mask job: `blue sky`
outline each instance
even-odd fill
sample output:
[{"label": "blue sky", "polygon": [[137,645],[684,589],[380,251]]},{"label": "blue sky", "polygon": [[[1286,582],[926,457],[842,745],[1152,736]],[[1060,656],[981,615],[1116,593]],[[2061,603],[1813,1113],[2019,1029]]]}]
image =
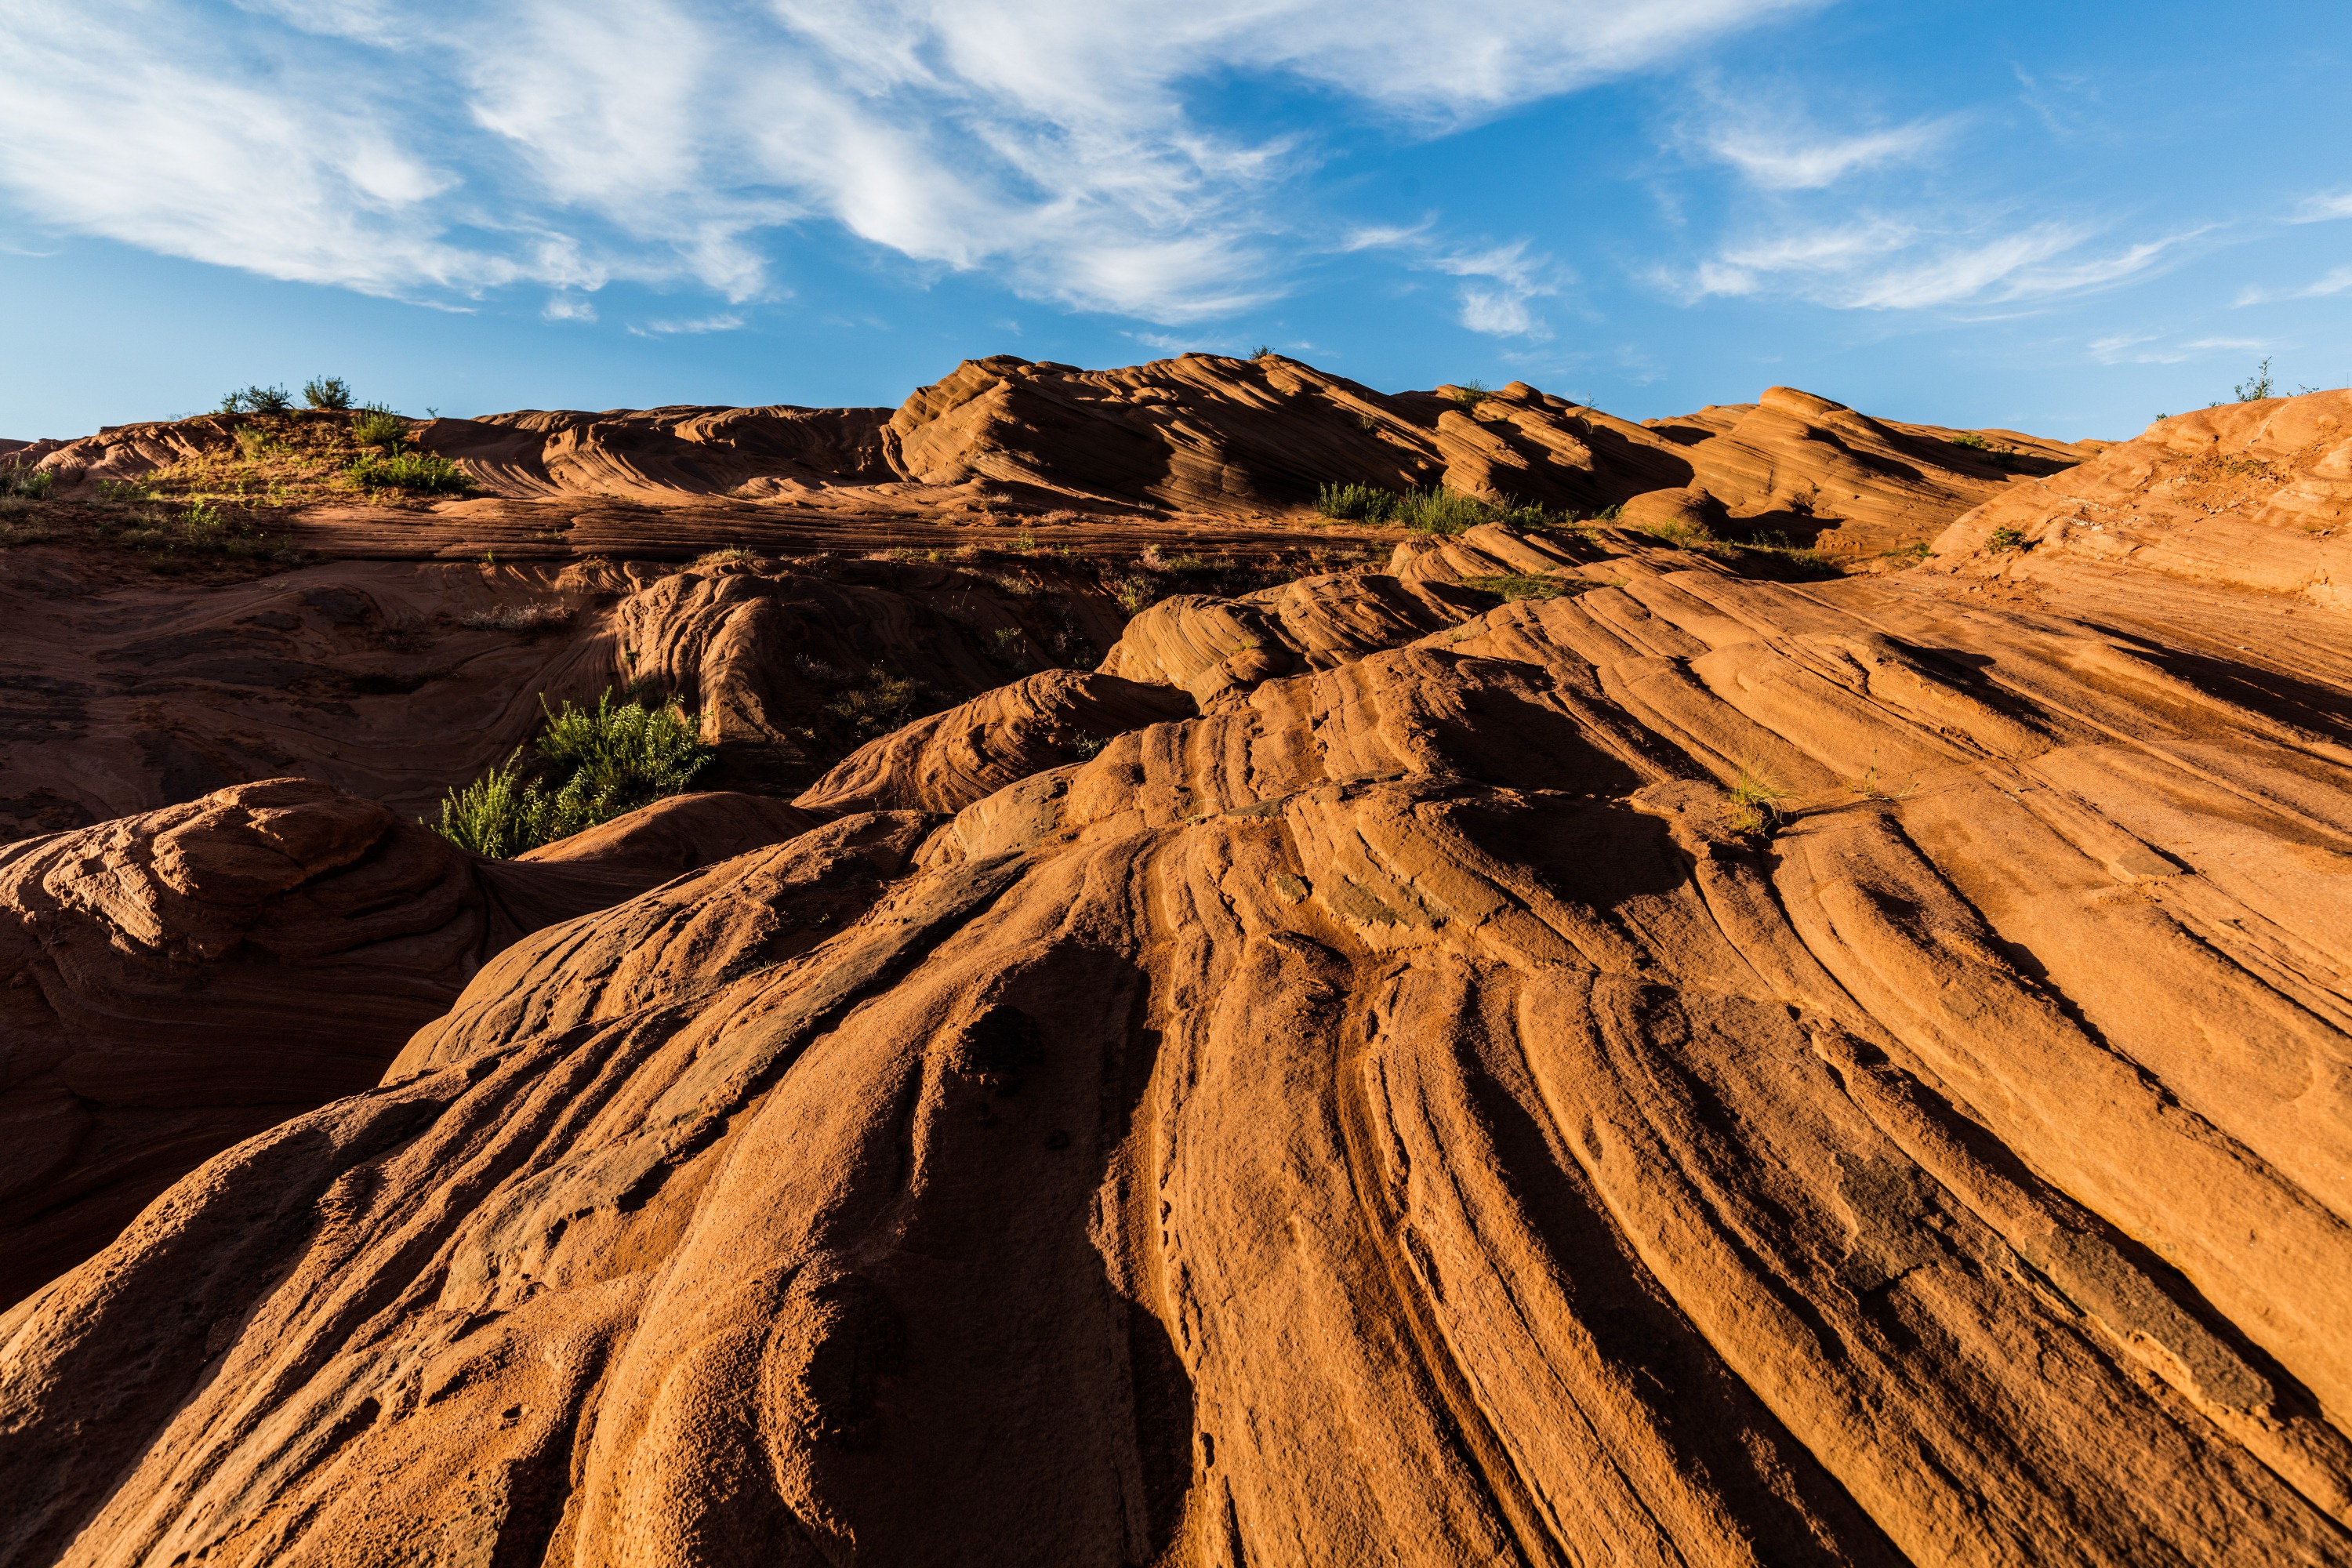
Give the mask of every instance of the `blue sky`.
[{"label": "blue sky", "polygon": [[2224,395],[2267,354],[2284,388],[2352,382],[2352,38],[2341,5],[1828,3],[1824,0],[520,0],[496,5],[424,0],[0,0],[12,60],[0,92],[0,436],[59,436],[208,407],[230,386],[331,373],[410,413],[697,403],[892,404],[966,356],[1006,352],[1095,366],[1266,343],[1383,389],[1515,378],[1643,418],[1794,384],[1893,417],[2106,437]]}]

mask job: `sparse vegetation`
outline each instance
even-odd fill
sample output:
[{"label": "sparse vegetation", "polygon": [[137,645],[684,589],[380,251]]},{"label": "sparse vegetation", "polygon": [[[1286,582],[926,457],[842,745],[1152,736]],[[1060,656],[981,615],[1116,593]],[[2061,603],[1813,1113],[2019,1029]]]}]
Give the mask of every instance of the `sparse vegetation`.
[{"label": "sparse vegetation", "polygon": [[[693,564],[698,567],[707,568],[724,565],[750,565],[757,559],[751,551],[741,546],[730,546],[710,551],[696,558]],[[910,557],[912,552],[892,552],[893,557],[902,559]]]},{"label": "sparse vegetation", "polygon": [[1426,490],[1410,489],[1401,493],[1362,484],[1325,484],[1318,500],[1318,512],[1328,518],[1402,527],[1412,531],[1451,535],[1486,522],[1504,522],[1524,527],[1551,526],[1557,521],[1539,506],[1522,506],[1507,499],[1490,500],[1436,486]]},{"label": "sparse vegetation", "polygon": [[225,415],[246,413],[275,416],[286,414],[292,409],[292,397],[283,386],[263,386],[257,384],[226,394],[217,411]]},{"label": "sparse vegetation", "polygon": [[509,605],[470,612],[459,617],[459,625],[468,629],[498,631],[528,635],[538,635],[568,627],[576,618],[576,610],[570,605],[542,604]]},{"label": "sparse vegetation", "polygon": [[2004,525],[1992,531],[1987,537],[1985,549],[1994,553],[2006,553],[2022,549],[2026,542],[2023,533],[2014,526]]},{"label": "sparse vegetation", "polygon": [[1969,450],[1977,458],[2006,470],[2013,470],[2019,467],[2021,455],[2011,447],[1994,444],[1979,434],[1963,431],[1949,437],[1949,444]]},{"label": "sparse vegetation", "polygon": [[2233,386],[2233,401],[2241,403],[2267,399],[2276,395],[2271,370],[2272,359],[2266,356],[2260,363],[2254,374],[2246,381]]},{"label": "sparse vegetation", "polygon": [[846,727],[858,744],[892,731],[922,713],[925,690],[919,682],[895,675],[879,664],[871,667],[862,682],[844,691],[827,706],[827,711]]},{"label": "sparse vegetation", "polygon": [[407,422],[386,406],[372,404],[364,406],[350,425],[350,434],[354,443],[362,447],[377,449],[388,455],[396,454],[408,441]]},{"label": "sparse vegetation", "polygon": [[44,500],[49,496],[56,477],[53,470],[10,465],[0,468],[0,494],[30,500]]},{"label": "sparse vegetation", "polygon": [[352,405],[352,393],[347,383],[338,375],[311,378],[303,387],[303,396],[308,406],[314,409],[335,410],[349,410]]},{"label": "sparse vegetation", "polygon": [[474,489],[473,482],[457,464],[440,457],[419,452],[405,452],[391,456],[367,456],[352,464],[348,471],[352,482],[363,489],[394,489],[415,492],[463,494]]},{"label": "sparse vegetation", "polygon": [[633,697],[616,703],[609,689],[592,710],[566,701],[559,711],[547,711],[539,739],[469,785],[447,793],[437,823],[425,824],[462,847],[493,859],[510,858],[596,826],[664,796],[681,793],[713,756],[702,743],[695,720],[674,702],[650,706]]},{"label": "sparse vegetation", "polygon": [[1734,784],[1728,792],[1724,815],[1735,832],[1765,837],[1776,829],[1787,817],[1786,804],[1791,793],[1770,778],[1757,763],[1739,763]]},{"label": "sparse vegetation", "polygon": [[1250,358],[1254,361],[1263,361],[1276,357],[1276,352],[1271,344],[1259,344],[1251,351]]},{"label": "sparse vegetation", "polygon": [[1450,400],[1465,412],[1473,413],[1493,395],[1481,380],[1471,378],[1455,384],[1448,395]]}]

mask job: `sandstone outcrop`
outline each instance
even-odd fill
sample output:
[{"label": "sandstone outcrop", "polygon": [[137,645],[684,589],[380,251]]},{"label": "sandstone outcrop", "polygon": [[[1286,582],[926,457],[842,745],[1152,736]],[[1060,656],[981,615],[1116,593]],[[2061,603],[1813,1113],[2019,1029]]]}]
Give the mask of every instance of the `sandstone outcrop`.
[{"label": "sandstone outcrop", "polygon": [[[682,803],[522,863],[467,868],[483,898],[608,862],[667,879],[502,942],[369,1088],[274,1122],[168,1187],[99,1253],[0,1315],[0,1563],[2352,1563],[2352,626],[2330,555],[2352,496],[2344,394],[2183,416],[2038,484],[1990,477],[1923,570],[1783,584],[1633,527],[1488,528],[1397,544],[1385,570],[1167,598],[1127,622],[1098,671],[1021,674],[862,746],[789,805]],[[731,735],[795,741],[795,680],[879,626],[940,684],[985,679],[998,626],[963,626],[946,565],[892,584],[712,566],[635,585],[608,637]],[[0,851],[138,910],[194,864],[253,963],[299,898],[339,898],[371,805],[320,792],[315,833],[257,795],[211,861],[121,822]],[[1772,459],[1747,493],[1785,502],[1796,458],[1875,472],[1890,530],[1965,498],[1888,472],[1926,434],[1784,396],[1651,437],[1689,454],[1729,437]],[[929,419],[1013,431],[1050,392],[973,382]],[[137,943],[79,916],[87,964],[113,976]],[[1660,507],[1732,520],[1695,464]],[[398,915],[353,890],[346,937]]]},{"label": "sandstone outcrop", "polygon": [[[1957,553],[2014,494],[1948,534],[1943,572],[1780,584],[1611,529],[1572,538],[1496,529],[1399,552],[1394,574],[1169,605],[1129,628],[1112,674],[1194,694],[1222,637],[1256,637],[1269,668],[1225,667],[1197,715],[1141,723],[1075,761],[1016,737],[1081,678],[1035,678],[852,759],[823,825],[511,945],[411,1040],[380,1086],[288,1121],[192,1173],[94,1258],[0,1321],[0,1462],[28,1500],[0,1526],[0,1563],[2351,1563],[2352,943],[2338,915],[2352,883],[2352,644],[2341,607],[2248,591],[2238,568],[2118,558]],[[2283,466],[2252,516],[2326,520],[2347,491],[2318,432],[2333,403],[2213,416],[2219,458]],[[2146,513],[2197,523],[2164,461],[2147,458]],[[1467,585],[1498,564],[1561,589],[1502,604]],[[932,819],[986,784],[996,758],[1044,769]]]},{"label": "sandstone outcrop", "polygon": [[[1615,507],[1806,542],[1825,537],[1847,553],[1869,554],[1917,543],[1991,495],[2090,456],[2099,443],[2059,443],[2004,431],[1968,432],[1878,420],[1808,392],[1774,386],[1756,405],[1716,405],[1679,418],[1636,424],[1516,382],[1490,395],[1451,386],[1388,395],[1278,354],[1250,360],[1194,353],[1104,372],[1002,355],[966,362],[893,410],[680,407],[603,412],[533,411],[416,424],[416,442],[462,467],[487,496],[438,508],[444,520],[508,515],[514,505],[646,504],[690,511],[731,503],[835,517],[984,515],[996,504],[1130,517],[1262,518],[1310,507],[1327,482],[1401,489],[1438,486],[1590,515]],[[70,489],[136,478],[163,465],[233,447],[243,416],[120,427],[43,450],[36,459]]]},{"label": "sandstone outcrop", "polygon": [[0,847],[0,1299],[11,1304],[100,1247],[170,1183],[220,1151],[330,1100],[367,1089],[417,1026],[445,1012],[484,963],[523,934],[616,903],[709,860],[795,836],[814,821],[775,801],[716,794],[675,797],[520,862],[482,862],[378,805],[310,781],[288,778],[229,787],[186,805]]}]

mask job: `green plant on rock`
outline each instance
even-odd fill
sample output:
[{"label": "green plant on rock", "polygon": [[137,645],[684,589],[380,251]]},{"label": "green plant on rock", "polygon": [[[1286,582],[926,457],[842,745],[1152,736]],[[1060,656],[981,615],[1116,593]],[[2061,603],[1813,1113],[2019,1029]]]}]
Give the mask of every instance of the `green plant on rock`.
[{"label": "green plant on rock", "polygon": [[342,378],[334,375],[312,378],[303,386],[303,396],[308,406],[314,409],[335,410],[349,410],[352,405],[352,394],[348,384]]},{"label": "green plant on rock", "polygon": [[537,740],[470,784],[450,791],[442,802],[440,822],[425,824],[457,845],[489,858],[508,858],[584,830],[667,796],[683,792],[711,758],[694,718],[675,702],[649,706],[635,697],[617,702],[608,689],[593,710],[567,702],[551,712],[541,699],[544,724]]},{"label": "green plant on rock", "polygon": [[1474,412],[1493,395],[1481,379],[1471,378],[1455,384],[1448,395],[1451,401],[1465,412]]},{"label": "green plant on rock", "polygon": [[417,492],[463,494],[474,489],[473,482],[457,465],[444,458],[418,452],[404,452],[394,455],[362,457],[346,470],[352,483],[362,489],[394,489]]},{"label": "green plant on rock", "polygon": [[55,474],[52,470],[11,465],[0,470],[0,494],[34,500],[42,500],[48,497],[55,481]]},{"label": "green plant on rock", "polygon": [[225,394],[217,411],[223,414],[250,413],[268,416],[277,416],[290,412],[293,399],[283,386],[263,386],[256,384]]},{"label": "green plant on rock", "polygon": [[2023,533],[2017,527],[2005,525],[1992,531],[1987,537],[1985,548],[1993,553],[2004,553],[2018,551],[2024,547],[2026,542]]},{"label": "green plant on rock", "polygon": [[396,454],[408,440],[407,422],[389,408],[380,404],[370,404],[362,407],[349,427],[352,439],[360,447],[376,448],[387,455]]},{"label": "green plant on rock", "polygon": [[2245,382],[2238,384],[2233,387],[2233,401],[2241,403],[2267,399],[2276,395],[2271,371],[2272,359],[2266,356],[2260,363],[2255,374]]},{"label": "green plant on rock", "polygon": [[1739,833],[1760,836],[1769,835],[1785,820],[1788,814],[1785,805],[1791,794],[1752,763],[1741,763],[1727,799],[1725,813],[1727,823]]},{"label": "green plant on rock", "polygon": [[842,692],[827,708],[827,712],[845,725],[860,743],[894,731],[920,714],[925,693],[920,682],[894,675],[881,665],[872,666],[864,680]]}]

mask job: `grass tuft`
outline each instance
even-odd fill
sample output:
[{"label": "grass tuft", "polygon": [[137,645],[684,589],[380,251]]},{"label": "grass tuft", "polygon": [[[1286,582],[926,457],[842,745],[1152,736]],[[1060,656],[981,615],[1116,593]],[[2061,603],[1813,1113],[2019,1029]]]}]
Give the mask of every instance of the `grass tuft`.
[{"label": "grass tuft", "polygon": [[533,747],[520,747],[504,763],[444,798],[439,823],[425,824],[454,843],[485,858],[509,858],[599,825],[658,799],[683,792],[714,753],[700,742],[696,720],[675,702],[650,707],[633,698],[616,704],[609,689],[592,710],[566,701],[560,710],[549,711],[541,699],[544,725]]},{"label": "grass tuft", "polygon": [[44,500],[48,497],[55,482],[54,470],[26,468],[12,464],[0,468],[0,495],[32,500]]},{"label": "grass tuft", "polygon": [[2005,525],[1993,531],[1987,536],[1985,549],[1994,553],[2003,553],[2022,550],[2026,542],[2023,533],[2017,527]]},{"label": "grass tuft", "polygon": [[472,481],[457,464],[440,457],[416,452],[406,452],[390,456],[366,456],[352,464],[347,473],[353,483],[363,489],[394,489],[414,492],[464,494],[475,489]]},{"label": "grass tuft", "polygon": [[1760,836],[1769,835],[1788,817],[1785,803],[1791,798],[1791,794],[1752,763],[1739,763],[1734,784],[1727,794],[1725,813],[1728,824],[1739,833]]}]

